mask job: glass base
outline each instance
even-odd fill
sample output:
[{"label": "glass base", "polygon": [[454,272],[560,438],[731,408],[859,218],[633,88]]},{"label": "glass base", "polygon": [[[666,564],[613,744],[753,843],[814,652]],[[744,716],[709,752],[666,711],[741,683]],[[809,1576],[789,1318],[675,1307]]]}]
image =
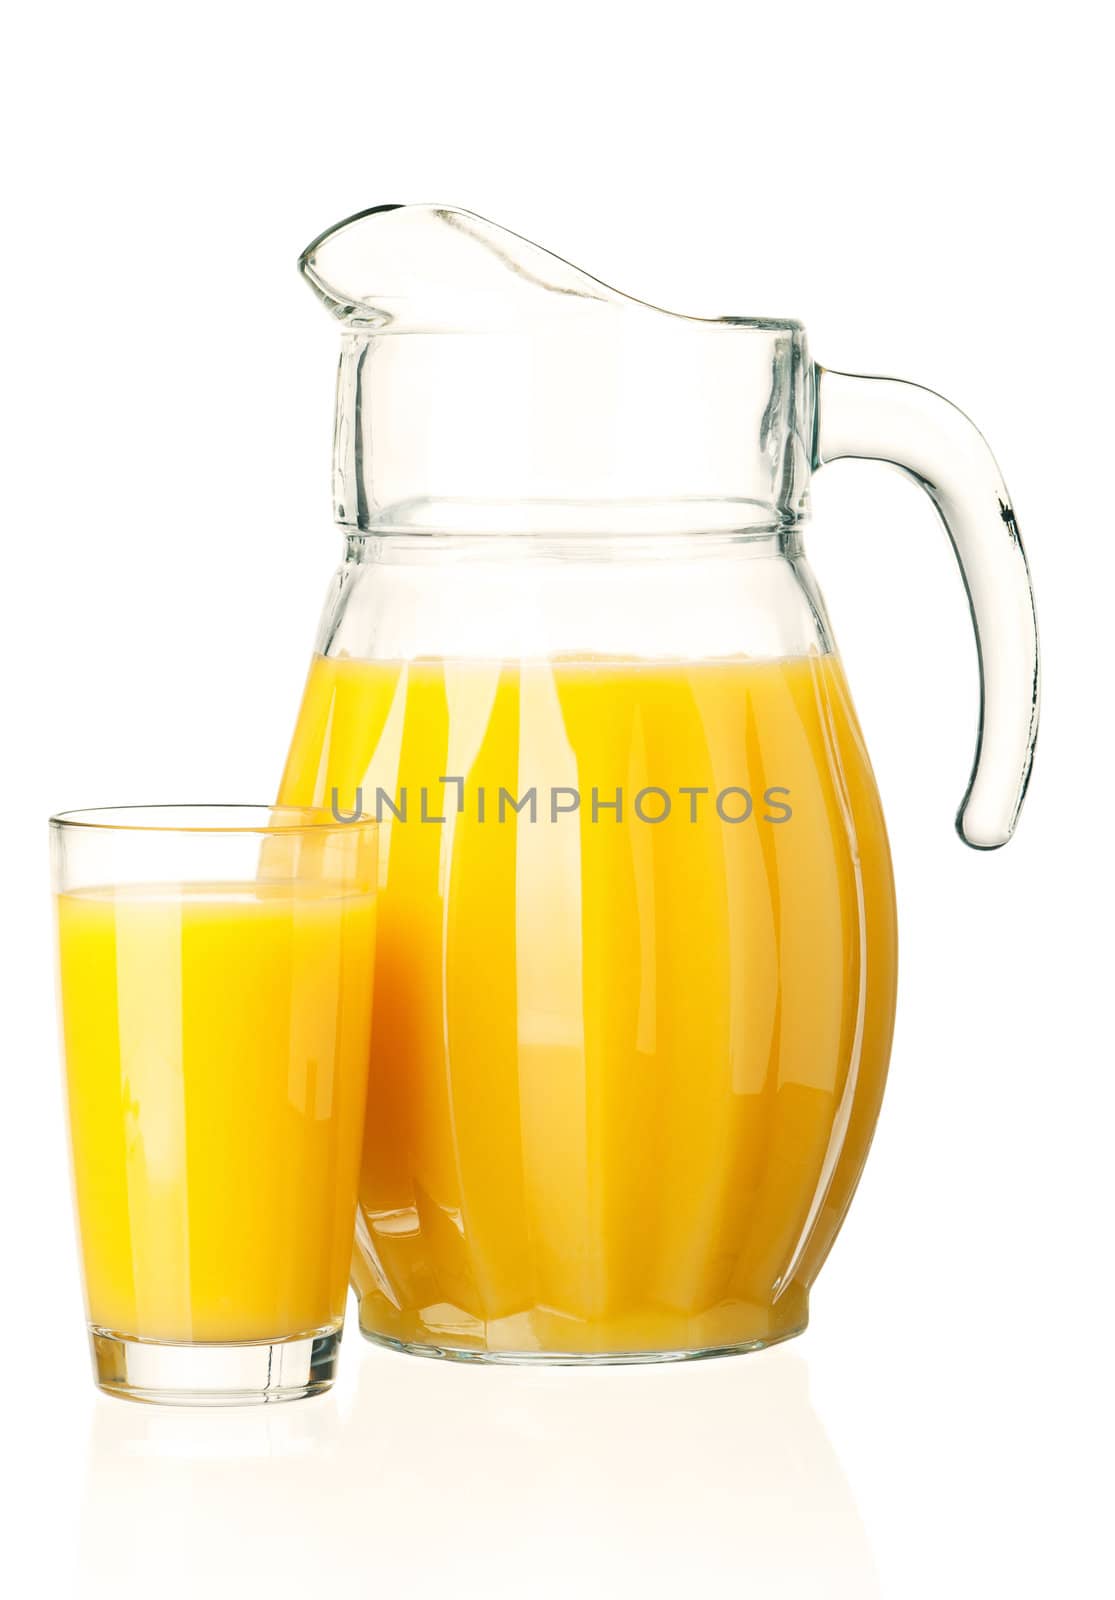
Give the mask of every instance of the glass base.
[{"label": "glass base", "polygon": [[465,1363],[507,1365],[564,1366],[597,1366],[675,1363],[751,1353],[782,1343],[803,1333],[807,1323],[763,1338],[733,1344],[692,1349],[595,1352],[521,1351],[466,1348],[404,1341],[361,1328],[362,1336],[373,1344],[407,1354]]},{"label": "glass base", "polygon": [[165,1405],[206,1406],[260,1404],[298,1399],[327,1391],[334,1381],[341,1329],[325,1330],[274,1342],[186,1344],[136,1339],[94,1327],[90,1329],[95,1381],[104,1392],[133,1401]]}]

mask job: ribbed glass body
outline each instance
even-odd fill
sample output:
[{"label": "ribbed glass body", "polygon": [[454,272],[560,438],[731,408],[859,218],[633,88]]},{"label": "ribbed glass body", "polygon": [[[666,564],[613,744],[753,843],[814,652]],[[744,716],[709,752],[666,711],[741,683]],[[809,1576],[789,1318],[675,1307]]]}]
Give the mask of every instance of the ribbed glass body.
[{"label": "ribbed glass body", "polygon": [[844,679],[796,533],[588,538],[353,537],[326,611],[280,798],[378,816],[383,846],[371,1072],[355,1268],[364,1331],[406,1346],[472,1356],[587,1360],[671,1357],[768,1343],[804,1326],[808,1286],[830,1246],[865,1157],[884,1081],[896,993],[893,887],[881,810]]}]

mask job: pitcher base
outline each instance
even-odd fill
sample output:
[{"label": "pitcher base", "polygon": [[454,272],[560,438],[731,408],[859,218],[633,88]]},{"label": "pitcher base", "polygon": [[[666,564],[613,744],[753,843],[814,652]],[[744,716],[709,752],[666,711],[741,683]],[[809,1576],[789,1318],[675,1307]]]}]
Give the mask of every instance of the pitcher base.
[{"label": "pitcher base", "polygon": [[762,1338],[733,1344],[692,1349],[589,1352],[475,1349],[404,1341],[361,1328],[361,1333],[371,1343],[406,1354],[465,1363],[505,1365],[564,1366],[579,1367],[673,1363],[746,1354],[762,1350],[796,1337],[804,1332],[807,1324],[802,1325]]}]

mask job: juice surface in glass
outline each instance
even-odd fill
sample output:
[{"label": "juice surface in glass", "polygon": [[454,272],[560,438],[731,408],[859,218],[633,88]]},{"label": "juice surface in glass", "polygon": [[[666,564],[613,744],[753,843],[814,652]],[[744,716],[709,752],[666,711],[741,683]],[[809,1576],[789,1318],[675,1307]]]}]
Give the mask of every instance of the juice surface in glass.
[{"label": "juice surface in glass", "polygon": [[786,659],[647,660],[577,657],[517,661],[314,659],[279,798],[288,803],[376,810],[381,820],[381,872],[373,1044],[354,1274],[364,1330],[377,1338],[452,1352],[592,1355],[686,1352],[769,1342],[803,1327],[809,1286],[832,1242],[865,1158],[885,1076],[894,1011],[896,943],[890,858],[877,794],[838,658],[817,654]]},{"label": "juice surface in glass", "polygon": [[375,894],[326,883],[232,882],[93,888],[57,895],[64,1042],[76,1193],[89,1319],[94,1328],[144,1339],[190,1343],[274,1340],[339,1327],[343,1316],[357,1188],[369,1042]]}]

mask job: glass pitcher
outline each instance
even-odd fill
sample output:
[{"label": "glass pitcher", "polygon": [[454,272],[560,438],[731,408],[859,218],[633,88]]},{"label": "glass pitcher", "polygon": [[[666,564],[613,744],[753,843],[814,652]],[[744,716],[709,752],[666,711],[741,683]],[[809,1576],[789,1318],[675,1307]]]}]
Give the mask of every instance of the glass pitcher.
[{"label": "glass pitcher", "polygon": [[803,327],[790,320],[675,316],[626,297],[519,237],[462,210],[410,205],[369,210],[326,232],[303,253],[300,270],[342,326],[333,486],[346,552],[328,597],[279,798],[379,818],[382,844],[374,1035],[354,1274],[363,1332],[392,1347],[466,1359],[586,1362],[676,1359],[762,1347],[805,1328],[809,1289],[837,1234],[866,1156],[884,1087],[895,1005],[897,927],[885,820],[830,626],[802,548],[812,470],[837,457],[870,457],[902,467],[934,498],[958,557],[977,632],[983,698],[975,765],[957,824],[968,845],[994,849],[1009,838],[1026,788],[1036,729],[1038,651],[1028,570],[1007,492],[981,434],[945,399],[908,383],[827,372],[809,360]]}]

